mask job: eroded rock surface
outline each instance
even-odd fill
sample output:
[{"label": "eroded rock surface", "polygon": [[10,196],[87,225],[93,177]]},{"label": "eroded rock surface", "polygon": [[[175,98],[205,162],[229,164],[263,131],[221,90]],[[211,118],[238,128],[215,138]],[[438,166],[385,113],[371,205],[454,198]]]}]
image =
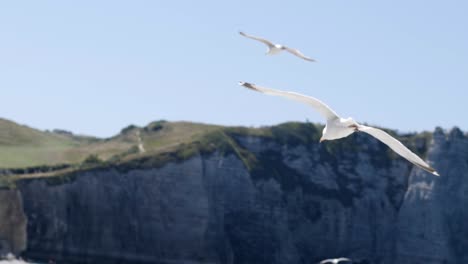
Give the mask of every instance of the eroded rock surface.
[{"label": "eroded rock surface", "polygon": [[26,248],[26,217],[23,211],[22,200],[20,193],[16,190],[12,190],[0,189],[0,256],[10,253],[18,254]]},{"label": "eroded rock surface", "polygon": [[60,184],[42,179],[24,181],[19,185],[24,201],[24,210],[28,218],[28,243],[27,256],[46,259],[52,256],[59,260],[94,263],[115,263],[119,260],[129,263],[311,263],[324,258],[346,256],[355,259],[357,263],[413,263],[467,263],[468,233],[468,211],[464,205],[468,198],[468,138],[455,128],[448,135],[437,129],[429,143],[415,140],[415,146],[443,176],[437,178],[403,160],[378,141],[365,135],[358,134],[340,141],[320,144],[316,142],[303,143],[293,138],[279,139],[250,136],[231,136],[237,150],[229,152],[221,151],[193,156],[186,160],[168,163],[161,167],[142,166],[99,169],[76,173],[71,180]]}]

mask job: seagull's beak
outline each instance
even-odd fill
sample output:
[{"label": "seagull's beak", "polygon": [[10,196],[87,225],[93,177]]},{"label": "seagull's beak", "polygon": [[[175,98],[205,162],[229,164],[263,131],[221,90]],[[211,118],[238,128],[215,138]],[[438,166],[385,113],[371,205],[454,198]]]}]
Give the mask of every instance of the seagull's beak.
[{"label": "seagull's beak", "polygon": [[326,140],[322,137],[321,137],[319,141],[320,143]]}]

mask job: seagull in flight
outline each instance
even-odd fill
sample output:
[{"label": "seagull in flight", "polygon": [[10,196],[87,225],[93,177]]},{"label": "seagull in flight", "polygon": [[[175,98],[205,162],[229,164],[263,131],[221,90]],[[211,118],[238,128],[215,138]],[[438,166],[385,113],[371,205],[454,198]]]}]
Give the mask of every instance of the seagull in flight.
[{"label": "seagull in flight", "polygon": [[323,130],[320,142],[327,140],[333,140],[346,137],[355,132],[364,132],[376,138],[389,147],[394,151],[415,165],[437,176],[440,176],[435,169],[430,166],[413,152],[406,147],[399,141],[384,131],[380,129],[359,124],[351,118],[342,118],[333,110],[327,105],[316,98],[293,92],[277,90],[258,86],[257,85],[245,82],[239,82],[239,84],[249,89],[269,95],[280,96],[301,102],[310,106],[319,112],[322,116],[326,118],[326,125]]},{"label": "seagull in flight", "polygon": [[339,262],[346,261],[351,261],[351,259],[341,257],[341,258],[330,259],[326,259],[320,262],[319,264],[327,264],[325,263],[338,264]]},{"label": "seagull in flight", "polygon": [[243,32],[239,32],[239,34],[245,37],[259,41],[263,43],[268,47],[266,55],[272,55],[277,54],[283,50],[285,50],[292,54],[301,58],[308,61],[315,62],[315,60],[311,58],[307,57],[298,50],[296,49],[290,48],[280,44],[275,44],[267,40],[262,38],[249,35]]}]

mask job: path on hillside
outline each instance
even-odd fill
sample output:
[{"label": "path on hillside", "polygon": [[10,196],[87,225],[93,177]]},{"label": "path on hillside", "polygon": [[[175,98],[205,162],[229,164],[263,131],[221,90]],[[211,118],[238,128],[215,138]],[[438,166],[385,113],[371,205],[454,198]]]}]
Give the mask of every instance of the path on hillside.
[{"label": "path on hillside", "polygon": [[138,148],[140,153],[142,153],[146,152],[145,148],[144,148],[140,133],[140,130],[137,130],[136,134],[138,143]]}]

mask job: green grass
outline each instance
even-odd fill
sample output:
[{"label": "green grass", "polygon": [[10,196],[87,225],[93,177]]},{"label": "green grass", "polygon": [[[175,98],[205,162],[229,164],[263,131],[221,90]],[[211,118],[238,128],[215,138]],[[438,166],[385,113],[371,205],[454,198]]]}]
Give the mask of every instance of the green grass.
[{"label": "green grass", "polygon": [[155,122],[148,125],[149,129],[144,129],[141,133],[142,140],[146,150],[149,152],[165,149],[185,143],[189,143],[197,140],[207,133],[223,128],[220,126],[186,122],[163,122],[161,123]]},{"label": "green grass", "polygon": [[137,133],[138,129],[147,155],[152,155],[173,149],[180,145],[195,142],[208,133],[221,128],[220,126],[200,124],[188,122],[169,122],[161,121],[150,123],[147,127],[141,128],[132,125],[125,128],[117,135],[106,139],[78,136],[71,134],[42,131],[18,124],[4,119],[0,119],[0,168],[13,168],[61,164],[65,163],[72,164],[78,164],[91,155],[95,155],[104,161],[126,159],[141,156],[135,148],[138,144]]},{"label": "green grass", "polygon": [[122,134],[110,139],[100,139],[91,137],[79,136],[63,133],[57,133],[46,131],[42,131],[22,125],[20,125],[8,120],[0,119],[0,168],[10,168],[27,167],[43,165],[52,165],[66,163],[79,163],[92,154],[98,155],[101,159],[106,159],[112,156],[125,151],[135,145],[136,139],[136,135]]},{"label": "green grass", "polygon": [[80,145],[89,140],[50,132],[44,132],[3,119],[0,119],[0,168],[32,166],[46,164],[51,164],[67,162],[68,160],[63,157],[63,153]]},{"label": "green grass", "polygon": [[10,168],[27,167],[43,165],[51,165],[67,163],[72,164],[77,164],[81,162],[90,155],[97,155],[100,159],[107,160],[118,155],[129,153],[132,148],[137,144],[138,140],[136,134],[137,127],[131,125],[125,129],[119,134],[111,138],[106,139],[102,139],[91,137],[79,136],[63,133],[57,133],[46,131],[42,131],[26,126],[20,125],[8,120],[0,119],[0,168]]},{"label": "green grass", "polygon": [[[251,128],[245,127],[228,127],[188,122],[173,122],[159,121],[153,122],[142,128],[131,125],[123,129],[120,133],[113,137],[105,139],[78,136],[67,133],[57,133],[41,131],[6,120],[0,119],[0,168],[28,168],[23,170],[16,170],[16,176],[0,176],[0,187],[9,187],[14,186],[14,181],[19,179],[38,178],[50,178],[50,182],[56,184],[73,180],[77,171],[88,170],[110,167],[121,170],[129,170],[133,168],[160,167],[170,162],[180,162],[196,155],[207,155],[215,151],[223,155],[232,154],[238,156],[248,170],[259,177],[267,175],[275,175],[279,178],[287,168],[278,165],[276,160],[267,155],[259,155],[252,153],[240,145],[238,141],[241,137],[254,137],[284,145],[294,146],[299,145],[310,146],[317,143],[320,137],[323,126],[310,123],[290,122],[270,127]],[[344,139],[324,143],[322,154],[332,159],[339,159],[342,153],[358,150],[362,146],[356,143],[355,135]],[[431,139],[431,133],[424,133],[401,135],[397,137],[406,145],[418,154],[422,155],[426,153]],[[138,146],[138,130],[146,152],[140,153]],[[388,153],[390,158],[397,157],[389,148]],[[88,157],[100,161],[91,164]],[[69,164],[65,167],[55,166],[59,164]],[[397,134],[391,130],[385,130],[393,135]],[[289,183],[282,178],[280,182]],[[383,160],[388,162],[388,157]]]}]

